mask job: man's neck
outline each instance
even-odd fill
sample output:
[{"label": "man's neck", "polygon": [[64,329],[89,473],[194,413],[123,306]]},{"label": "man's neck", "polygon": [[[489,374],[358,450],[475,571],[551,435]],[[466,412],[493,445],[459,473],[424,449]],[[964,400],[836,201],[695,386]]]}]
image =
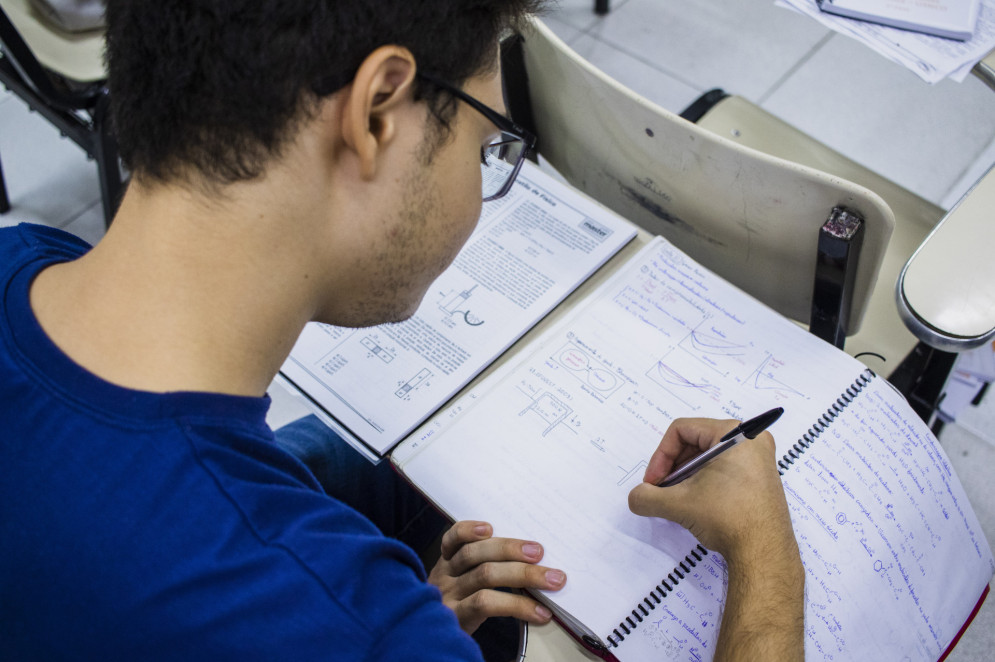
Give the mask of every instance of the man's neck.
[{"label": "man's neck", "polygon": [[32,287],[31,302],[39,321],[55,343],[80,365],[108,381],[125,387],[156,392],[203,391],[262,396],[304,325],[312,315],[311,293],[316,279],[307,270],[308,260],[293,252],[307,249],[296,245],[295,235],[308,236],[305,227],[299,233],[287,232],[286,219],[274,217],[276,208],[285,216],[294,212],[275,204],[249,207],[224,201],[209,206],[180,189],[157,187],[151,192],[133,184],[107,234],[92,251],[80,259],[43,270]]}]

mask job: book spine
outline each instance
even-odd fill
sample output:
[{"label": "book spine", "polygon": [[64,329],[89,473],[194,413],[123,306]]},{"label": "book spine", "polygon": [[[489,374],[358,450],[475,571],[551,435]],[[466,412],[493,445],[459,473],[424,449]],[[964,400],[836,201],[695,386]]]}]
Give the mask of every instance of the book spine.
[{"label": "book spine", "polygon": [[673,591],[698,563],[703,560],[709,552],[699,544],[665,577],[648,594],[619,624],[604,640],[608,642],[610,648],[615,648],[638,628],[643,621],[669,593]]},{"label": "book spine", "polygon": [[783,475],[795,462],[801,460],[804,453],[817,441],[819,437],[858,395],[867,384],[876,376],[869,368],[863,372],[815,422],[782,457],[778,462],[779,475]]}]

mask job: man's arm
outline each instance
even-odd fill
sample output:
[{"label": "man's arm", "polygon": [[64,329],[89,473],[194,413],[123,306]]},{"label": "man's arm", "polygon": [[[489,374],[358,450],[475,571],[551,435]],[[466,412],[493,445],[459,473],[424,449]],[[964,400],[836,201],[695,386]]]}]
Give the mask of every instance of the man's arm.
[{"label": "man's arm", "polygon": [[804,574],[781,482],[776,468],[773,437],[766,433],[735,446],[687,480],[665,489],[654,485],[690,457],[713,445],[738,422],[707,419],[678,419],[671,425],[652,457],[641,485],[633,489],[629,496],[630,509],[636,514],[670,519],[688,528],[705,547],[721,553],[729,567],[728,593],[716,652],[715,661],[772,659],[787,661],[804,659]]}]

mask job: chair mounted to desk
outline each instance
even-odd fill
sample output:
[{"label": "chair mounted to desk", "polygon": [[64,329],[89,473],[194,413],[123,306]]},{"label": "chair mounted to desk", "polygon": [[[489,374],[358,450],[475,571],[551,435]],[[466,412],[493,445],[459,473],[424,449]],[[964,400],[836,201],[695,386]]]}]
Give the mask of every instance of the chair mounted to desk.
[{"label": "chair mounted to desk", "polygon": [[[124,181],[119,162],[117,144],[111,132],[108,114],[108,94],[104,79],[82,80],[62,75],[42,65],[11,18],[16,15],[23,25],[46,37],[44,30],[55,31],[41,23],[30,11],[24,0],[5,0],[0,6],[0,82],[24,101],[85,151],[89,157],[96,161],[105,221],[109,225],[123,192]],[[5,213],[10,209],[10,202],[0,168],[0,212]],[[55,35],[53,39],[64,39],[67,45],[62,55],[69,56],[76,44],[90,45],[85,42]]]},{"label": "chair mounted to desk", "polygon": [[[502,51],[506,101],[512,117],[538,134],[537,152],[574,186],[654,234],[660,234],[707,267],[792,319],[814,323],[811,330],[836,345],[859,328],[894,221],[889,208],[873,193],[850,182],[734,144],[648,102],[595,69],[537,22],[533,29],[506,42]],[[850,240],[831,237],[837,254],[818,256],[824,227],[840,206],[862,227]],[[839,245],[850,258],[839,261]]]}]

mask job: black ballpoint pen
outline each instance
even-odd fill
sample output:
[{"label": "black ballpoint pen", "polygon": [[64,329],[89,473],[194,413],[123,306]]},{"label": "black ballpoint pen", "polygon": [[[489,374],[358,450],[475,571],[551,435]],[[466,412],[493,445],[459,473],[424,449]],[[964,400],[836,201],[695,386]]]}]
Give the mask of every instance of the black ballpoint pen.
[{"label": "black ballpoint pen", "polygon": [[776,421],[783,413],[783,408],[778,407],[742,423],[720,439],[718,443],[693,458],[661,480],[657,485],[663,487],[667,487],[677,484],[694,474],[710,461],[720,454],[746,439],[753,439]]}]

